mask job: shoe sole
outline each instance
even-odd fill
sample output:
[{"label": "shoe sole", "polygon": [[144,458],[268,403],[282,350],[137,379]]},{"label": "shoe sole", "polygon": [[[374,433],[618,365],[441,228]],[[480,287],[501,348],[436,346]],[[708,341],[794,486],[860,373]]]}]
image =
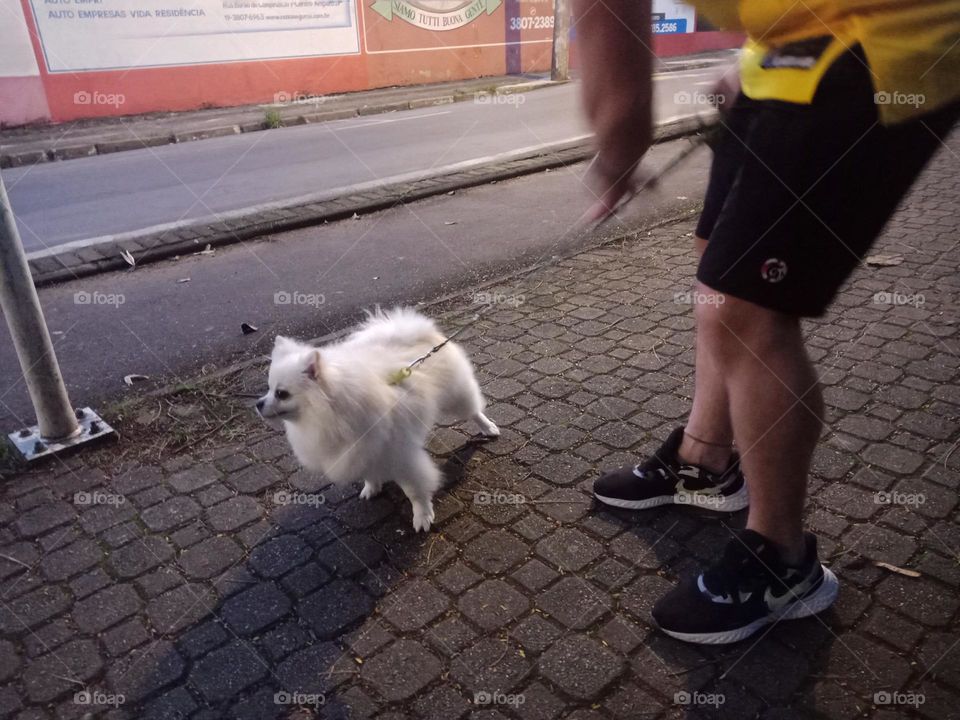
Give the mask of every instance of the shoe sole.
[{"label": "shoe sole", "polygon": [[738,642],[751,636],[768,624],[786,620],[800,619],[818,614],[832,605],[836,599],[839,589],[839,581],[829,568],[823,567],[824,578],[815,592],[781,609],[740,628],[716,633],[685,633],[672,631],[660,628],[665,634],[682,641],[699,644],[728,644]]},{"label": "shoe sole", "polygon": [[695,492],[680,494],[657,496],[643,500],[633,501],[610,497],[594,493],[594,497],[605,504],[624,509],[643,510],[669,504],[683,505],[696,507],[717,512],[734,513],[749,506],[749,494],[745,481],[738,491],[728,496],[716,495],[709,495]]}]

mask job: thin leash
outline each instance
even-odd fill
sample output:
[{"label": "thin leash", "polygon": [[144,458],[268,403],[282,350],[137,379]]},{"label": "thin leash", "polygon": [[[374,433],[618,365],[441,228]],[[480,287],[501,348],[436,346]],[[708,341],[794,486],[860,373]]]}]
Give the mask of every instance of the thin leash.
[{"label": "thin leash", "polygon": [[[706,123],[698,114],[697,119],[699,126],[698,132],[690,141],[689,145],[677,153],[655,173],[647,177],[630,195],[620,202],[615,210],[592,226],[591,230],[596,230],[639,194],[645,190],[655,185],[678,166],[703,144],[712,145],[720,130],[721,122]],[[491,303],[474,315],[470,322],[456,330],[422,356],[400,369],[390,374],[387,379],[388,385],[397,386],[412,375],[412,371],[449,343],[455,337],[475,324],[483,314],[495,306]],[[523,273],[513,280],[521,280],[541,268],[535,264],[527,273]]]},{"label": "thin leash", "polygon": [[641,193],[654,187],[698,149],[701,145],[706,144],[712,147],[723,128],[719,120],[705,122],[702,116],[698,114],[696,118],[698,125],[697,133],[692,137],[688,137],[689,144],[673,156],[660,168],[656,172],[645,177],[606,215],[589,227],[593,232],[602,226],[621,211]]},{"label": "thin leash", "polygon": [[472,319],[471,323],[462,326],[452,333],[447,336],[444,340],[432,348],[426,353],[407,365],[388,376],[388,384],[393,385],[398,385],[411,375],[413,370],[445,346],[452,340],[467,329],[471,327],[473,323],[480,319],[480,313],[476,313]]}]

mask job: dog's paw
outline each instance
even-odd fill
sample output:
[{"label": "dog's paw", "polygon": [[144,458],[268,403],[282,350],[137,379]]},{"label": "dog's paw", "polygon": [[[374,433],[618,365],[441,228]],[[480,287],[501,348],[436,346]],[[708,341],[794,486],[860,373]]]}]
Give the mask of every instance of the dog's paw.
[{"label": "dog's paw", "polygon": [[428,507],[414,507],[413,514],[413,527],[416,532],[428,532],[435,518],[435,514],[431,503]]},{"label": "dog's paw", "polygon": [[361,499],[369,500],[373,499],[381,490],[381,486],[372,484],[369,482],[365,481],[364,486],[359,495]]},{"label": "dog's paw", "polygon": [[495,438],[500,436],[500,431],[496,424],[495,424],[482,413],[480,413],[475,416],[476,423],[480,426],[481,433],[484,437]]}]

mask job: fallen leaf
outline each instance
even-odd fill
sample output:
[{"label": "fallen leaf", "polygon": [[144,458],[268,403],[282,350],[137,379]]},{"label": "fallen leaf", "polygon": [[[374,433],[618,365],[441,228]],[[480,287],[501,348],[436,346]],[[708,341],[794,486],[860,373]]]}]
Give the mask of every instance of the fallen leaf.
[{"label": "fallen leaf", "polygon": [[241,323],[241,329],[244,335],[255,333],[259,329],[257,327],[245,322]]},{"label": "fallen leaf", "polygon": [[187,277],[183,278],[181,278],[177,280],[177,283],[185,283],[190,282],[191,278]]},{"label": "fallen leaf", "polygon": [[904,259],[902,255],[882,254],[877,254],[866,257],[865,261],[868,266],[883,267],[901,265]]},{"label": "fallen leaf", "polygon": [[129,374],[123,377],[124,383],[129,386],[132,386],[136,382],[145,381],[149,379],[149,376],[137,374]]},{"label": "fallen leaf", "polygon": [[120,253],[121,257],[126,261],[131,268],[134,268],[136,265],[136,260],[128,250],[121,250]]},{"label": "fallen leaf", "polygon": [[458,224],[458,221],[446,221],[445,220],[444,225],[450,226]]},{"label": "fallen leaf", "polygon": [[913,570],[903,568],[881,561],[875,561],[873,565],[888,570],[895,573],[914,578],[921,577],[921,573]]}]

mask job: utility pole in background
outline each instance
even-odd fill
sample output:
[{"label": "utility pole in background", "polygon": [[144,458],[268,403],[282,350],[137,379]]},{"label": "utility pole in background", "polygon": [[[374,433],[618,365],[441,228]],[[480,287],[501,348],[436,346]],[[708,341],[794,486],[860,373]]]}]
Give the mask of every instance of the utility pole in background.
[{"label": "utility pole in background", "polygon": [[13,213],[3,182],[0,176],[0,307],[8,325],[38,421],[37,427],[20,429],[8,436],[25,458],[30,460],[45,456],[91,439],[111,434],[112,430],[90,408],[74,411],[70,403],[20,238]]},{"label": "utility pole in background", "polygon": [[554,20],[553,49],[551,69],[551,80],[556,81],[569,81],[569,39],[571,20],[571,0],[555,0],[554,11]]}]

